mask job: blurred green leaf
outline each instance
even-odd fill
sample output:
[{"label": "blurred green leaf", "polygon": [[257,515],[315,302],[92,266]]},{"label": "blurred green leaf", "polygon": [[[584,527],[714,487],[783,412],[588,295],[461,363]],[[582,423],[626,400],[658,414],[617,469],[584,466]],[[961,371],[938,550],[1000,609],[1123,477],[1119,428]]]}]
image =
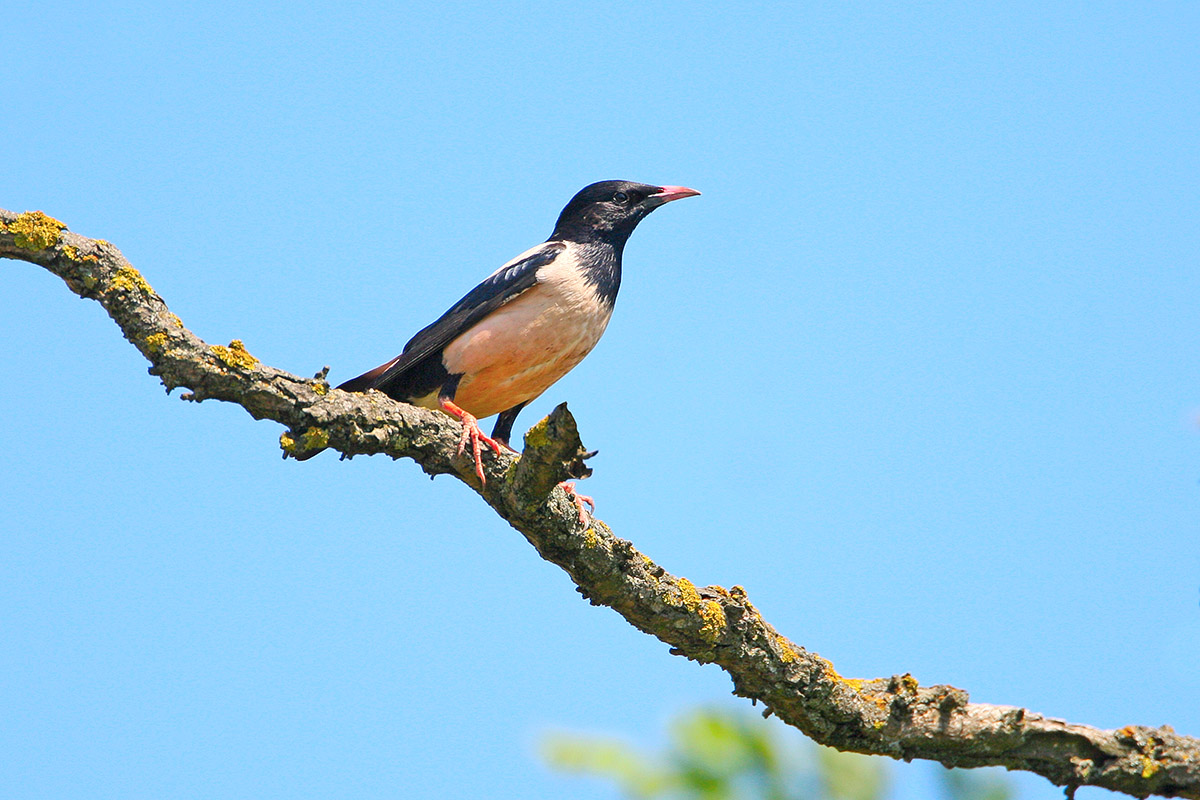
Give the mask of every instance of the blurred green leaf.
[{"label": "blurred green leaf", "polygon": [[652,764],[647,758],[637,753],[627,744],[614,740],[557,734],[545,738],[542,744],[542,756],[549,765],[564,772],[607,778],[615,782],[628,797],[640,800],[664,796],[673,786],[677,778],[659,765]]},{"label": "blurred green leaf", "polygon": [[[542,749],[547,764],[561,771],[614,781],[626,797],[638,800],[881,800],[887,795],[889,768],[883,758],[847,753],[813,745],[797,733],[751,714],[721,710],[697,710],[681,716],[671,724],[668,747],[661,753],[643,753],[618,740],[559,733],[545,738]],[[1012,800],[1010,784],[995,770],[947,770],[937,767],[942,793],[948,800]]]},{"label": "blurred green leaf", "polygon": [[831,748],[820,746],[815,748],[824,789],[824,796],[832,800],[875,800],[884,796],[887,785],[887,769],[880,758],[852,753],[844,753]]}]

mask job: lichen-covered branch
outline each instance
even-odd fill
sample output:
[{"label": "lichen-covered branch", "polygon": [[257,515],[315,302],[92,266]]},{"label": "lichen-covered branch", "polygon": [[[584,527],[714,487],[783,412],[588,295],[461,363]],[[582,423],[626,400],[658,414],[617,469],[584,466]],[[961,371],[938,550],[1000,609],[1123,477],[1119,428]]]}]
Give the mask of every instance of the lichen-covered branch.
[{"label": "lichen-covered branch", "polygon": [[1200,799],[1200,740],[1174,733],[1170,728],[1126,727],[1119,730],[1103,730],[1053,719],[1019,708],[969,702],[966,691],[948,686],[922,686],[910,675],[868,680],[842,678],[829,661],[790,642],[765,621],[740,587],[699,587],[666,571],[598,521],[581,525],[577,510],[557,484],[582,472],[585,452],[565,404],[529,430],[521,457],[506,454],[485,460],[486,487],[475,477],[472,460],[456,457],[459,424],[444,415],[393,401],[380,393],[353,394],[331,389],[322,376],[301,378],[258,362],[240,341],[210,346],[192,333],[112,244],[70,233],[63,224],[39,212],[17,214],[0,210],[0,256],[35,263],[61,277],[73,292],[100,303],[169,389],[187,388],[187,400],[217,399],[241,405],[256,419],[271,419],[287,427],[280,441],[286,453],[297,455],[327,447],[347,455],[374,454],[411,458],[430,474],[452,474],[473,488],[546,559],[563,568],[590,602],[613,608],[637,628],[666,642],[674,653],[702,663],[716,663],[731,676],[737,694],[763,704],[766,710],[819,742],[843,750],[909,759],[929,759],[951,767],[999,766],[1036,773],[1063,787],[1098,786],[1141,797],[1149,794]]}]

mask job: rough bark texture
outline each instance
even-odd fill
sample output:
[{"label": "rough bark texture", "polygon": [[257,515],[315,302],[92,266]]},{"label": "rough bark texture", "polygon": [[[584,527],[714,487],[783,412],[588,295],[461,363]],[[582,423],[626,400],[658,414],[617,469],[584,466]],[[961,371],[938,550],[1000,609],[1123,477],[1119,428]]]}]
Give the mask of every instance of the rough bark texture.
[{"label": "rough bark texture", "polygon": [[1134,726],[1106,731],[1046,717],[1021,708],[970,703],[966,691],[946,685],[922,686],[909,674],[870,680],[842,678],[829,661],[790,642],[761,617],[741,587],[697,587],[685,578],[671,575],[596,519],[586,526],[557,482],[582,474],[585,451],[565,404],[528,431],[523,454],[485,458],[487,485],[481,487],[469,458],[455,457],[460,426],[447,416],[393,401],[380,393],[353,394],[331,389],[322,377],[304,379],[258,362],[238,340],[224,346],[207,344],[185,328],[160,297],[112,244],[69,233],[61,223],[37,211],[20,215],[0,209],[0,256],[34,263],[60,276],[74,293],[101,303],[126,337],[151,362],[151,371],[170,389],[185,387],[191,400],[217,399],[242,405],[255,419],[271,419],[287,427],[280,445],[294,455],[329,446],[347,455],[374,454],[412,458],[429,474],[452,474],[473,488],[546,559],[563,568],[590,602],[613,608],[637,628],[671,645],[671,652],[702,663],[716,663],[731,676],[737,694],[763,704],[766,710],[819,742],[839,749],[906,759],[929,759],[950,767],[999,766],[1036,773],[1063,787],[1098,786],[1140,797],[1151,795],[1200,798],[1200,741],[1169,729]]}]

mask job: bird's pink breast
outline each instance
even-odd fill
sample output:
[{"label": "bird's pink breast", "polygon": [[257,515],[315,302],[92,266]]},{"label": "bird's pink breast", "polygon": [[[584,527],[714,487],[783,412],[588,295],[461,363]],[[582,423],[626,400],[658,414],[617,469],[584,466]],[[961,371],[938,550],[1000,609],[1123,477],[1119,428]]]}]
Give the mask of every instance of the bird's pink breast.
[{"label": "bird's pink breast", "polygon": [[535,398],[579,363],[594,347],[603,333],[611,314],[611,307],[601,302],[575,269],[569,254],[565,253],[540,276],[539,283],[502,307],[449,344],[444,351],[444,361],[450,372],[464,374],[455,394],[455,403],[477,417],[484,418]]}]

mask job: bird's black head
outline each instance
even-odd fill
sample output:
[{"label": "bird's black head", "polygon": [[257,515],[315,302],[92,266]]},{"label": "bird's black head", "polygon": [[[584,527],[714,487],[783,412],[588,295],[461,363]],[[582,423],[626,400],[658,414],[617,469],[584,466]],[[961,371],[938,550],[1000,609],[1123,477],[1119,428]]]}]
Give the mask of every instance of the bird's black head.
[{"label": "bird's black head", "polygon": [[682,186],[655,186],[626,181],[611,180],[591,184],[577,193],[562,211],[550,239],[581,242],[605,241],[614,245],[619,252],[638,223],[654,209],[668,202],[685,197],[699,195],[697,191]]}]

